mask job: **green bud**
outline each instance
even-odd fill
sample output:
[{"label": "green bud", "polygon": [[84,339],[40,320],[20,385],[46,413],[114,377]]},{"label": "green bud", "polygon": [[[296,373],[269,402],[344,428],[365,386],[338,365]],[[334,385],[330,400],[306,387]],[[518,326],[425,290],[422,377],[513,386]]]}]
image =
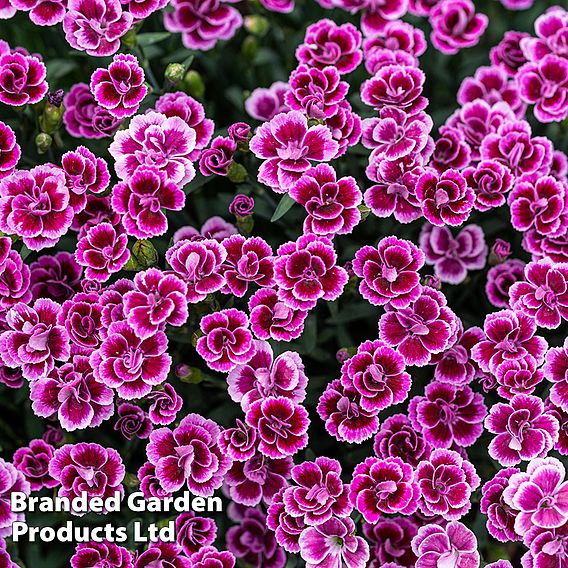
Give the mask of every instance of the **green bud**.
[{"label": "green bud", "polygon": [[182,64],[178,63],[171,63],[166,67],[165,74],[165,80],[172,86],[178,83],[183,80],[185,72],[185,68]]},{"label": "green bud", "polygon": [[[203,381],[204,378],[201,370],[197,368],[193,367],[188,367],[187,371],[184,375],[179,377],[179,380],[184,383],[197,384]],[[197,339],[196,337],[195,341],[196,343]]]},{"label": "green bud", "polygon": [[57,106],[47,103],[42,113],[39,118],[39,123],[42,131],[48,134],[54,134],[60,127],[62,122],[62,118],[65,110],[63,105]]},{"label": "green bud", "polygon": [[311,118],[309,119],[308,120],[308,127],[316,126],[324,124],[323,119],[319,119]]},{"label": "green bud", "polygon": [[237,217],[236,220],[237,227],[240,233],[246,236],[251,235],[254,225],[254,219],[252,215],[248,215],[244,217]]},{"label": "green bud", "polygon": [[258,44],[257,40],[254,36],[250,35],[244,39],[241,48],[241,52],[244,57],[250,61],[254,59],[257,53],[258,49]]},{"label": "green bud", "polygon": [[362,204],[358,206],[358,208],[361,214],[361,220],[364,221],[369,216],[371,209],[366,206]]},{"label": "green bud", "polygon": [[133,488],[133,489],[138,487],[140,483],[138,477],[135,475],[131,473],[126,473],[124,479],[124,483],[127,488]]},{"label": "green bud", "polygon": [[201,76],[197,71],[193,70],[189,70],[186,74],[184,80],[188,94],[198,99],[203,97],[205,93],[205,86],[203,80]]},{"label": "green bud", "polygon": [[259,15],[250,15],[245,17],[244,22],[246,30],[253,35],[258,37],[262,37],[266,35],[270,28],[270,24],[268,20],[264,17]]},{"label": "green bud", "polygon": [[131,28],[128,32],[121,37],[121,43],[126,47],[131,48],[131,49],[135,47],[137,43],[137,39],[136,30]]},{"label": "green bud", "polygon": [[46,133],[42,132],[37,135],[35,139],[37,150],[39,154],[44,154],[51,147],[53,140],[52,136]]},{"label": "green bud", "polygon": [[132,253],[139,265],[143,268],[148,268],[157,264],[158,260],[158,254],[150,240],[138,240],[133,246]]},{"label": "green bud", "polygon": [[247,179],[248,175],[246,168],[243,165],[233,161],[228,169],[227,175],[228,179],[234,183],[242,183]]}]

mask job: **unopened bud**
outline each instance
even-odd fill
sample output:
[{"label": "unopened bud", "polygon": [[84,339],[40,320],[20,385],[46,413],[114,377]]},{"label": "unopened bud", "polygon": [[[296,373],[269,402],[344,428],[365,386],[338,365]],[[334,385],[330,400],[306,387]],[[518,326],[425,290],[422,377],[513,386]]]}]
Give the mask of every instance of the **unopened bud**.
[{"label": "unopened bud", "polygon": [[158,260],[158,254],[153,244],[148,240],[137,240],[132,249],[132,254],[135,258],[141,268],[148,268],[157,264]]},{"label": "unopened bud", "polygon": [[257,53],[258,49],[258,43],[257,39],[253,36],[249,34],[244,40],[241,47],[241,53],[247,60],[252,61],[255,57]]},{"label": "unopened bud", "polygon": [[184,80],[188,94],[198,99],[203,97],[205,93],[205,86],[203,80],[201,76],[197,71],[193,70],[189,70],[186,74]]},{"label": "unopened bud", "polygon": [[262,37],[266,35],[270,28],[270,24],[268,20],[264,17],[259,15],[249,15],[251,16],[246,16],[244,22],[246,30],[253,35],[258,37]]},{"label": "unopened bud", "polygon": [[171,63],[166,67],[165,74],[165,78],[168,83],[173,86],[177,84],[183,80],[185,72],[185,68],[182,64],[178,63]]},{"label": "unopened bud", "polygon": [[510,243],[499,238],[498,238],[491,249],[489,257],[489,265],[494,266],[500,264],[504,262],[511,256],[512,252]]},{"label": "unopened bud", "polygon": [[53,140],[52,136],[44,132],[37,134],[35,141],[37,149],[39,154],[44,154],[51,147]]},{"label": "unopened bud", "polygon": [[228,179],[234,183],[242,183],[247,179],[248,175],[246,168],[243,165],[233,161],[230,165],[228,169],[227,174]]}]

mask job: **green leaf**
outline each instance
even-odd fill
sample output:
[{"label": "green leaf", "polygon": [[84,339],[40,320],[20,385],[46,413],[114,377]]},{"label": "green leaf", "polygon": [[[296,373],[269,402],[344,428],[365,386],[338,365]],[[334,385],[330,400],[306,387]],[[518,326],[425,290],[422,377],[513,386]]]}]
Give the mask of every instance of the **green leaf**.
[{"label": "green leaf", "polygon": [[271,222],[275,222],[284,216],[291,208],[296,202],[287,194],[284,194],[281,199],[271,219]]},{"label": "green leaf", "polygon": [[160,42],[170,37],[170,32],[148,32],[150,33],[145,33],[137,35],[137,41],[140,46],[143,47],[149,46]]}]

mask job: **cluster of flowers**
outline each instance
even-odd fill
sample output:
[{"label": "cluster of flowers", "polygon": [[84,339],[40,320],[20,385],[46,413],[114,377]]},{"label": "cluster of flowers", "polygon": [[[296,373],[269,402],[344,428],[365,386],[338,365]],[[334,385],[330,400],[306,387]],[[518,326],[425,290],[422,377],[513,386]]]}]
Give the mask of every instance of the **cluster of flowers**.
[{"label": "cluster of flowers", "polygon": [[[9,494],[52,488],[61,496],[106,497],[125,488],[126,467],[118,451],[93,443],[62,443],[64,432],[97,427],[115,417],[115,428],[126,439],[147,439],[145,462],[136,474],[144,496],[164,498],[183,488],[206,498],[222,487],[232,502],[226,552],[215,547],[217,528],[214,520],[189,513],[177,517],[177,543],[154,543],[141,554],[109,542],[79,544],[70,566],[231,568],[238,561],[256,567],[284,568],[288,553],[300,555],[307,567],[399,566],[473,568],[481,565],[476,536],[463,522],[478,487],[489,533],[500,542],[523,541],[523,567],[563,567],[568,553],[568,483],[564,466],[551,452],[568,455],[568,344],[550,347],[542,334],[568,320],[568,158],[545,137],[534,135],[525,114],[530,103],[538,121],[558,121],[568,116],[568,11],[554,7],[537,20],[534,37],[510,31],[491,53],[491,64],[464,80],[457,96],[459,107],[433,137],[419,58],[428,46],[423,32],[398,19],[407,12],[430,18],[433,45],[447,55],[476,44],[488,23],[469,0],[412,1],[319,0],[323,7],[362,13],[362,29],[325,18],[309,26],[288,81],[253,91],[244,108],[260,126],[236,123],[213,139],[214,124],[198,101],[183,92],[163,93],[143,115],[137,112],[148,92],[143,69],[133,55],[119,54],[64,96],[64,124],[73,138],[109,138],[114,170],[84,145],[64,154],[60,162],[20,169],[21,150],[11,127],[0,124],[0,381],[13,389],[28,383],[33,413],[61,425],[16,451],[11,463],[0,459],[0,560],[13,567],[4,545],[18,516],[9,509]],[[137,267],[135,249],[168,232],[167,212],[185,208],[184,188],[197,174],[228,176],[239,152],[249,151],[259,160],[258,182],[299,204],[306,213],[302,235],[277,247],[214,216],[199,229],[184,227],[175,232],[162,266]],[[343,443],[359,444],[372,439],[373,453],[345,474],[339,461],[323,456],[302,460],[311,419],[305,403],[309,383],[301,356],[293,350],[274,351],[271,341],[288,343],[302,335],[307,318],[321,300],[337,301],[351,280],[368,303],[382,308],[376,336],[341,357],[339,377],[328,382],[315,409],[330,436]],[[62,22],[70,46],[96,56],[114,54],[132,24],[165,7],[165,0],[0,1],[2,18],[24,9],[38,26]],[[167,343],[195,318],[195,350],[209,370],[225,374],[229,397],[243,410],[229,428],[196,413],[180,416],[183,400],[168,380],[172,365]],[[489,252],[483,228],[469,217],[505,206],[532,262],[511,259],[509,243],[495,242],[486,287],[489,302],[500,310],[486,316],[483,327],[465,327],[441,290],[441,283],[456,285],[487,265]],[[232,36],[243,21],[237,7],[221,1],[174,0],[164,17],[167,30],[181,33],[186,47],[207,49]],[[41,101],[48,91],[45,66],[37,56],[0,42],[0,102],[16,107]],[[348,265],[339,264],[335,236],[350,234],[368,213],[404,224],[424,218],[418,244],[392,235],[358,249]],[[370,151],[366,175],[371,184],[363,193],[352,176],[340,177],[331,163],[360,141]],[[488,453],[501,468],[484,484],[467,452],[486,430],[491,436]],[[359,88],[370,118],[361,119],[348,101],[348,75],[363,63],[370,76]],[[43,255],[26,265],[22,246],[36,253],[55,246],[68,234],[76,234],[76,250]],[[411,399],[411,368],[430,366],[433,379]],[[254,200],[238,194],[229,210],[240,220],[253,212]],[[290,12],[294,0],[261,0],[270,11]],[[380,420],[381,411],[408,401],[407,410]],[[475,383],[502,400],[489,408]],[[545,380],[553,384],[545,401],[538,394]],[[220,309],[215,297],[242,303]],[[127,264],[138,271],[133,279],[121,277]],[[531,2],[503,0],[511,8],[524,8]],[[420,274],[426,264],[435,275]],[[354,519],[362,518],[362,537]]]}]

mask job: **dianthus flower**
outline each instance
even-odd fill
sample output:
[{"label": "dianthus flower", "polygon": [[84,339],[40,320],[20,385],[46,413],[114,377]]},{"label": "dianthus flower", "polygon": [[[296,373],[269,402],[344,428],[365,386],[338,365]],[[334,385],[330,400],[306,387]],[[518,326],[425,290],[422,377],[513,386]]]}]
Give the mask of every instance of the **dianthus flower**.
[{"label": "dianthus flower", "polygon": [[445,520],[454,521],[459,519],[471,509],[471,493],[476,490],[480,483],[480,479],[472,463],[462,457],[455,451],[443,449],[435,449],[428,460],[418,464],[415,474],[421,493],[421,497],[419,505],[422,512],[427,515],[441,515]]},{"label": "dianthus flower", "polygon": [[542,400],[535,396],[520,394],[513,397],[508,404],[500,403],[493,405],[485,422],[485,426],[488,431],[496,435],[490,444],[488,450],[490,456],[504,466],[511,466],[519,463],[523,460],[532,460],[538,457],[544,457],[552,448],[558,436],[559,426],[558,421],[553,416],[546,412]]},{"label": "dianthus flower", "polygon": [[287,488],[282,488],[274,497],[271,504],[268,509],[266,521],[267,527],[274,532],[276,540],[287,552],[296,553],[300,551],[299,539],[300,535],[306,526],[301,517],[287,513],[283,500],[283,494]]},{"label": "dianthus flower", "polygon": [[446,125],[439,128],[439,136],[436,140],[434,149],[430,164],[437,172],[442,173],[449,169],[461,170],[470,164],[472,156],[472,151],[463,133],[460,129]]},{"label": "dianthus flower", "polygon": [[280,113],[284,113],[290,110],[285,103],[285,94],[289,89],[289,84],[279,81],[277,81],[268,88],[255,88],[246,100],[244,105],[247,113],[253,118],[260,121],[269,121]]},{"label": "dianthus flower", "polygon": [[532,394],[539,383],[541,383],[544,377],[544,373],[542,369],[537,369],[536,361],[530,355],[519,360],[511,360],[505,361],[499,365],[495,372],[495,377],[498,384],[497,392],[501,397],[511,400],[516,394]]},{"label": "dianthus flower", "polygon": [[207,176],[216,175],[223,176],[227,176],[230,167],[233,162],[233,156],[237,148],[237,143],[230,137],[217,136],[212,142],[210,147],[201,151],[199,163],[199,169],[202,175]]},{"label": "dianthus flower", "polygon": [[14,492],[20,492],[29,495],[31,490],[29,482],[25,478],[22,472],[18,471],[14,465],[0,458],[0,503],[1,507],[0,512],[0,542],[3,542],[3,537],[9,536],[12,532],[12,526],[14,522],[20,522],[24,520],[24,514],[13,512],[11,504],[11,494]]},{"label": "dianthus flower", "polygon": [[99,346],[101,339],[100,335],[102,307],[96,302],[99,298],[98,293],[81,293],[76,294],[73,298],[64,302],[61,311],[58,316],[58,323],[64,326],[71,340],[75,351],[88,354]]},{"label": "dianthus flower", "polygon": [[206,547],[209,547],[215,540],[217,533],[217,527],[215,522],[212,518],[206,517],[198,516],[192,511],[188,511],[180,514],[176,519],[176,541],[187,555],[193,554]]},{"label": "dianthus flower", "polygon": [[5,310],[19,302],[27,303],[33,297],[30,288],[32,280],[30,269],[23,261],[21,255],[11,248],[12,242],[9,237],[0,237],[0,307]]},{"label": "dianthus flower", "polygon": [[77,545],[75,553],[70,560],[70,564],[71,568],[89,568],[95,566],[105,566],[111,568],[133,568],[132,555],[126,548],[117,545],[108,541],[96,542],[92,541],[87,543],[81,543]]},{"label": "dianthus flower", "polygon": [[394,519],[385,518],[380,520],[375,524],[363,523],[363,532],[371,546],[371,564],[368,565],[375,567],[384,566],[388,566],[392,568],[395,566],[402,566],[410,568],[414,566],[417,559],[411,547],[411,541],[416,534],[419,526],[412,520],[404,517],[398,517]]},{"label": "dianthus flower", "polygon": [[331,131],[332,139],[336,141],[339,146],[333,157],[334,159],[344,155],[349,147],[356,145],[359,141],[361,137],[361,119],[353,110],[350,104],[347,100],[343,100],[339,105],[337,113],[332,117],[324,121],[325,125]]},{"label": "dianthus flower", "polygon": [[9,0],[14,8],[23,11],[29,12],[29,17],[32,22],[38,26],[52,26],[61,22],[65,16],[67,2],[64,0]]},{"label": "dianthus flower", "polygon": [[518,71],[527,61],[521,46],[521,41],[531,36],[525,32],[513,31],[506,31],[503,36],[503,39],[494,47],[490,51],[490,59],[493,65],[498,66],[506,72],[509,76],[514,77]]},{"label": "dianthus flower", "polygon": [[117,408],[118,417],[113,430],[119,431],[128,441],[134,438],[147,439],[153,428],[152,423],[145,411],[136,405],[128,403],[121,403]]},{"label": "dianthus flower", "polygon": [[388,50],[393,52],[402,53],[412,56],[414,65],[418,66],[418,58],[426,52],[427,44],[423,31],[406,22],[397,20],[387,22],[381,33],[375,36],[371,36],[366,38],[363,43],[365,60],[373,59],[376,53],[381,50]]},{"label": "dianthus flower", "polygon": [[219,551],[213,546],[206,546],[191,555],[190,560],[192,564],[192,568],[234,568],[236,560],[234,555],[228,551]]},{"label": "dianthus flower", "polygon": [[177,414],[181,408],[183,403],[182,399],[170,384],[163,384],[163,390],[156,390],[148,394],[146,398],[151,402],[149,410],[149,416],[153,424],[159,424],[164,425],[169,424],[175,420]]},{"label": "dianthus flower", "polygon": [[503,308],[509,307],[509,291],[512,285],[516,282],[524,280],[524,271],[525,263],[517,259],[509,259],[491,268],[488,272],[485,290],[490,303],[496,307]]},{"label": "dianthus flower", "polygon": [[13,172],[21,156],[21,149],[16,139],[15,133],[8,125],[1,121],[0,122],[0,180]]},{"label": "dianthus flower", "polygon": [[143,20],[150,16],[153,13],[163,9],[168,4],[168,0],[124,0],[123,4],[128,4],[128,10],[133,16],[135,20]]},{"label": "dianthus flower", "polygon": [[145,462],[141,468],[137,471],[137,477],[140,483],[140,491],[144,494],[145,498],[154,497],[161,499],[172,496],[172,493],[163,489],[160,479],[156,476],[155,465],[149,462]]},{"label": "dianthus flower", "polygon": [[291,111],[276,115],[273,119],[259,127],[249,142],[249,146],[254,155],[263,160],[258,173],[258,181],[270,187],[278,193],[285,193],[310,167],[310,161],[329,161],[335,156],[339,148],[338,144],[332,137],[331,131],[325,126],[321,125],[309,126],[306,116],[298,111]]},{"label": "dianthus flower", "polygon": [[43,488],[52,488],[58,485],[58,481],[51,477],[48,470],[49,463],[53,457],[54,452],[54,448],[41,439],[35,439],[30,441],[29,445],[18,448],[14,454],[13,461],[14,467],[23,474],[25,478],[29,483],[32,491],[37,491]]},{"label": "dianthus flower", "polygon": [[27,53],[9,49],[3,41],[0,45],[0,102],[7,105],[19,107],[23,105],[37,103],[43,99],[48,90],[48,85],[46,81],[46,67],[40,59]]},{"label": "dianthus flower", "polygon": [[235,427],[229,428],[225,428],[222,432],[218,440],[219,445],[224,453],[228,454],[234,461],[246,461],[253,457],[257,452],[257,431],[246,424],[241,420],[237,418]]},{"label": "dianthus flower", "polygon": [[546,377],[553,383],[550,393],[550,401],[568,413],[568,338],[562,347],[554,347],[549,350],[546,356],[546,361],[544,369]]},{"label": "dianthus flower", "polygon": [[187,568],[194,566],[178,544],[174,542],[164,542],[159,540],[156,542],[152,542],[143,553],[135,552],[133,568],[152,568],[157,565],[167,566],[173,568]]},{"label": "dianthus flower", "polygon": [[179,229],[174,233],[173,242],[175,244],[182,240],[200,241],[210,239],[220,242],[224,239],[239,232],[234,225],[226,221],[222,218],[218,216],[212,216],[203,223],[200,230],[190,226],[185,226]]},{"label": "dianthus flower", "polygon": [[506,194],[510,191],[513,186],[514,178],[508,167],[494,159],[480,161],[474,166],[470,166],[463,171],[463,174],[469,187],[473,189],[475,196],[474,208],[480,211],[485,212],[503,205],[506,203]]}]

